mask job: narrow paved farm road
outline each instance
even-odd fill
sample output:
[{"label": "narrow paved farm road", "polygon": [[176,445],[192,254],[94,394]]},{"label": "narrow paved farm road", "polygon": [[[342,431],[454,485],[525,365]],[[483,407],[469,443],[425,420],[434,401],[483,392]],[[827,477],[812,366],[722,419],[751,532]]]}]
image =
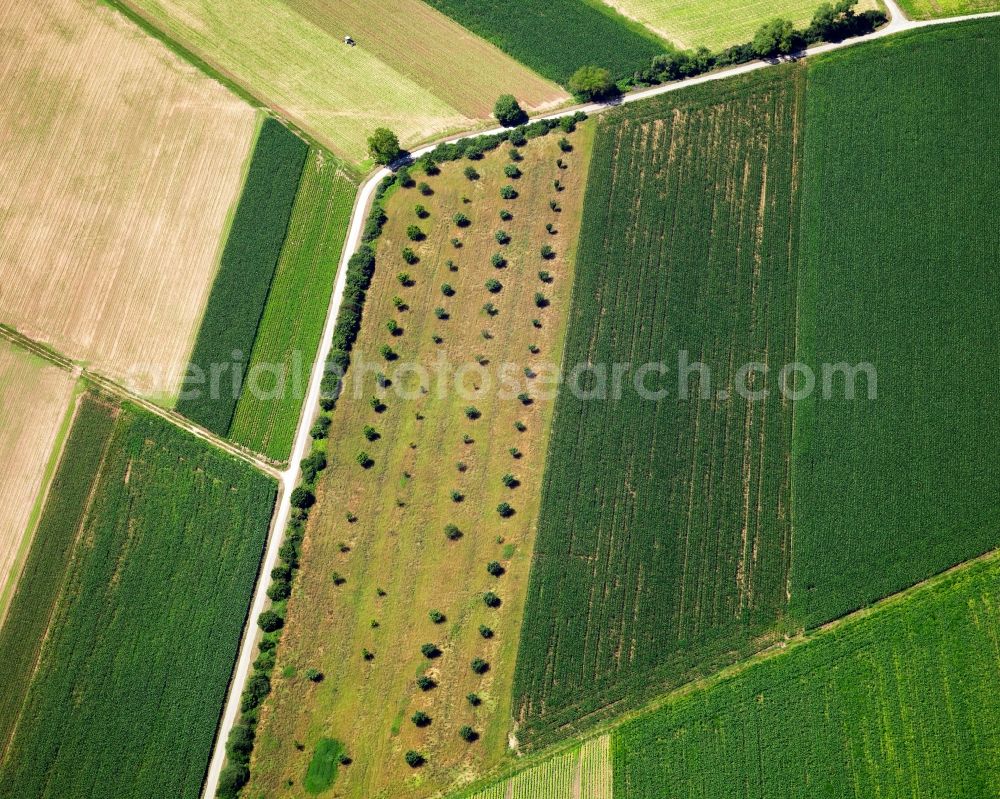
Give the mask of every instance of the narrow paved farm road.
[{"label": "narrow paved farm road", "polygon": [[[384,167],[374,172],[360,187],[354,206],[320,345],[312,370],[308,389],[297,430],[289,468],[280,473],[281,490],[236,666],[221,719],[215,746],[203,788],[202,799],[214,799],[220,774],[225,761],[225,742],[239,714],[239,700],[250,672],[259,631],[255,620],[268,604],[266,592],[291,512],[290,495],[299,478],[298,464],[306,454],[311,440],[309,430],[316,417],[324,366],[330,350],[334,328],[346,285],[347,261],[358,249],[365,219],[376,187],[391,171]],[[582,110],[590,116],[621,105],[637,102],[704,83],[722,80],[773,66],[782,62],[774,60],[753,62],[673,83],[630,92],[612,103],[591,103],[536,117],[533,121],[565,117]],[[1000,16],[1000,11],[931,20],[915,21],[907,19],[894,0],[883,0],[891,18],[886,25],[869,35],[809,48],[802,57],[812,56],[917,28]],[[450,143],[473,136],[494,134],[505,130],[499,127],[490,130],[467,133],[446,139]],[[433,150],[440,141],[410,152],[414,160]],[[208,438],[226,449],[232,449],[231,444]]]}]

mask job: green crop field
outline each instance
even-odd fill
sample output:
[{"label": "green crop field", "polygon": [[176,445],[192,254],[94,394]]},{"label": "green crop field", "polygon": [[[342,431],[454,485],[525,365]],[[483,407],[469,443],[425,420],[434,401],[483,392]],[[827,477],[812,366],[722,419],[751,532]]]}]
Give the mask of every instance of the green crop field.
[{"label": "green crop field", "polygon": [[784,654],[779,654],[713,686],[694,690],[612,733],[615,799],[812,799],[816,797],[992,797],[1000,795],[1000,695],[995,689],[1000,676],[1000,563],[995,556],[935,581],[861,619],[847,621]]},{"label": "green crop field", "polygon": [[[374,14],[369,3],[334,0],[111,0],[135,10],[160,31],[312,135],[330,150],[353,164],[367,159],[366,139],[379,126],[394,128],[406,146],[486,124],[498,95],[516,93],[526,108],[539,112],[568,100],[566,93],[421,0],[388,0]],[[357,42],[352,48],[342,41],[348,33]]]},{"label": "green crop field", "polygon": [[1000,388],[996,367],[1000,351],[995,320],[1000,312],[996,209],[1000,203],[1000,148],[1000,66],[1000,18],[920,31],[824,57],[810,66],[808,87],[802,234],[799,359],[819,369],[822,363],[871,363],[877,370],[877,401],[867,401],[865,378],[856,381],[861,400],[846,400],[842,390],[826,401],[819,390],[796,406],[794,451],[795,539],[792,597],[796,615],[813,625],[882,597],[953,564],[1000,545],[1000,486],[994,471],[1000,426],[993,399]]},{"label": "green crop field", "polygon": [[[82,799],[97,796],[198,798],[270,519],[275,493],[274,482],[154,416],[126,405],[120,411],[92,490],[88,485],[109,427],[108,409],[85,407],[71,434],[42,524],[54,539],[38,534],[44,548],[31,552],[28,575],[14,603],[28,590],[54,612],[23,703],[17,702],[14,732],[0,764],[0,782],[6,799]],[[17,627],[35,642],[47,620],[37,615]],[[19,619],[14,607],[7,625]]]},{"label": "green crop field", "polygon": [[228,432],[236,409],[242,383],[283,245],[308,148],[303,141],[274,119],[267,117],[260,132],[243,189],[194,347],[184,385],[175,409],[212,431],[224,435]]},{"label": "green crop field", "polygon": [[356,191],[356,183],[339,162],[318,148],[313,148],[303,171],[285,241],[258,330],[244,384],[228,434],[231,439],[276,461],[287,461],[326,315]]},{"label": "green crop field", "polygon": [[503,0],[427,0],[434,6],[547,78],[565,85],[575,70],[583,65],[595,65],[609,69],[615,79],[630,77],[635,71],[649,66],[653,58],[665,51],[665,44],[651,34],[600,3],[583,0],[531,0],[512,6]]},{"label": "green crop field", "polygon": [[900,5],[908,17],[916,19],[927,19],[988,12],[1000,10],[1000,2],[996,0],[900,0]]},{"label": "green crop field", "polygon": [[[750,41],[761,24],[775,17],[786,18],[802,28],[809,22],[822,0],[739,0],[722,4],[717,0],[603,0],[627,17],[638,21],[663,38],[684,48],[707,47],[712,50],[720,50],[729,46]],[[861,0],[855,8],[859,11],[877,7],[875,0]]]},{"label": "green crop field", "polygon": [[0,628],[0,650],[5,653],[5,665],[0,694],[0,759],[1,763],[22,706],[55,605],[60,594],[74,549],[78,531],[95,477],[99,470],[115,417],[115,410],[87,393],[81,398],[62,457],[51,482],[32,546],[5,620]]},{"label": "green crop field", "polygon": [[[536,743],[551,736],[556,727],[611,708],[623,709],[702,666],[760,647],[758,637],[772,630],[785,609],[791,533],[789,512],[791,407],[778,396],[755,402],[734,395],[734,366],[756,360],[775,366],[793,360],[798,196],[797,161],[804,71],[793,67],[694,90],[601,117],[585,202],[565,371],[578,365],[661,362],[670,370],[666,377],[649,376],[645,386],[666,396],[640,397],[627,373],[620,398],[585,400],[564,389],[558,399],[515,687],[520,740]],[[678,361],[704,362],[712,377],[684,379],[691,399],[678,402]]]}]

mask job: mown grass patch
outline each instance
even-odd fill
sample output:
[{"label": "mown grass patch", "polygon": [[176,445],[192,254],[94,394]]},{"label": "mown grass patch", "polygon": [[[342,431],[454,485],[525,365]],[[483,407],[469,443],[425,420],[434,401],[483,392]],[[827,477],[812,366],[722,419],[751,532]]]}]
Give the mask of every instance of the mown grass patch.
[{"label": "mown grass patch", "polygon": [[328,308],[356,191],[356,183],[338,160],[319,148],[312,148],[302,175],[281,254],[257,333],[244,383],[228,434],[232,440],[277,461],[284,461],[288,458]]},{"label": "mown grass patch", "polygon": [[[98,430],[86,436],[83,462],[72,439],[63,462],[73,469],[69,492],[57,487],[51,499],[69,506],[65,513],[48,512],[59,549],[44,561],[53,565],[39,574],[55,576],[68,557],[71,566],[60,586],[45,641],[0,772],[5,798],[24,799],[46,796],[75,799],[100,795],[137,798],[161,795],[191,799],[199,797],[277,491],[272,480],[154,416],[128,405],[121,409],[93,487],[92,501],[86,507],[87,482],[94,473],[93,452],[108,421],[97,417]],[[83,506],[87,508],[81,526],[77,524]]]},{"label": "mown grass patch", "polygon": [[[759,402],[737,393],[741,365],[759,361],[774,369],[794,359],[798,185],[796,173],[801,117],[803,71],[792,67],[680,93],[600,118],[584,209],[574,301],[564,362],[566,372],[589,363],[604,371],[604,392],[596,372],[581,372],[580,391],[560,390],[543,489],[543,501],[515,682],[515,712],[521,744],[537,745],[610,712],[619,712],[695,674],[758,648],[784,614],[791,543],[789,510],[791,407],[778,396]],[[667,371],[644,376],[645,396],[634,388],[635,370],[645,364],[662,364]],[[614,364],[630,364],[618,396],[611,383]],[[710,375],[684,369],[680,362],[704,363]]]},{"label": "mown grass patch", "polygon": [[572,74],[581,66],[594,65],[608,69],[615,79],[623,79],[648,66],[654,57],[664,52],[666,46],[654,36],[634,26],[612,9],[582,0],[533,0],[512,6],[503,0],[427,0],[432,5],[544,76],[565,86]]},{"label": "mown grass patch", "polygon": [[265,120],[256,143],[246,180],[197,337],[176,409],[213,432],[225,436],[233,419],[243,380],[285,238],[308,147],[305,142],[271,117]]},{"label": "mown grass patch", "polygon": [[869,399],[870,375],[850,379],[858,398],[846,400],[844,375],[834,373],[832,398],[823,399],[822,377],[811,397],[796,404],[794,446],[795,554],[791,588],[794,611],[806,624],[817,624],[862,606],[1000,544],[1000,485],[994,472],[1000,424],[992,399],[1000,388],[996,367],[1000,354],[995,320],[1000,312],[1000,274],[995,267],[1000,246],[995,217],[999,202],[1000,122],[994,110],[1000,106],[1000,19],[913,32],[824,57],[810,65],[807,97],[798,360],[811,365],[819,376],[823,364],[870,364],[875,371],[875,398]]},{"label": "mown grass patch", "polygon": [[319,794],[328,789],[336,779],[340,757],[346,753],[343,744],[339,741],[329,738],[322,738],[317,744],[307,770],[303,784],[305,791],[314,795]]}]

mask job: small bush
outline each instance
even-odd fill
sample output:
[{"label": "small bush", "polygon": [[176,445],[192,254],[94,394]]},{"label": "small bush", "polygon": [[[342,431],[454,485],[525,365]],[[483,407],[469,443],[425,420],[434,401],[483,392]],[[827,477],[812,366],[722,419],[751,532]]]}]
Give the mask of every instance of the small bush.
[{"label": "small bush", "polygon": [[465,741],[470,743],[476,741],[479,737],[478,733],[470,726],[464,724],[459,731],[459,736]]},{"label": "small bush", "polygon": [[441,291],[444,296],[450,297],[455,295],[455,290],[452,285],[448,283],[444,283],[441,287]]},{"label": "small bush", "polygon": [[397,321],[393,319],[386,321],[386,328],[389,333],[394,336],[401,334],[401,328]]},{"label": "small bush", "polygon": [[419,676],[416,681],[418,688],[423,691],[429,691],[436,687],[437,683],[433,679],[426,675]]},{"label": "small bush", "polygon": [[499,213],[500,219],[503,221],[509,221],[513,219],[513,214],[509,210],[505,209],[501,209]]},{"label": "small bush", "polygon": [[500,198],[507,200],[512,200],[517,198],[518,194],[512,185],[507,184],[503,186],[500,190]]},{"label": "small bush", "polygon": [[420,182],[417,188],[421,195],[425,196],[429,196],[433,194],[433,190],[428,183],[424,182]]},{"label": "small bush", "polygon": [[501,229],[496,231],[494,235],[495,239],[499,245],[507,245],[511,241],[511,237],[507,231]]},{"label": "small bush", "polygon": [[412,286],[414,282],[411,276],[408,272],[399,272],[396,277],[400,284],[406,287]]},{"label": "small bush", "polygon": [[480,177],[478,172],[473,166],[469,165],[464,168],[463,173],[466,178],[471,181],[477,181]]},{"label": "small bush", "polygon": [[514,488],[518,486],[519,482],[513,474],[507,473],[502,476],[501,481],[504,486],[508,488]]},{"label": "small bush", "polygon": [[475,658],[470,665],[472,672],[479,675],[485,674],[489,669],[489,663],[481,658]]},{"label": "small bush", "polygon": [[366,469],[370,468],[374,463],[366,451],[359,451],[355,457],[356,462],[363,468]]},{"label": "small bush", "polygon": [[519,420],[514,423],[515,429],[519,432],[523,432],[527,429],[525,424]]},{"label": "small bush", "polygon": [[440,320],[446,320],[450,317],[446,310],[442,307],[437,307],[434,311],[435,317]]},{"label": "small bush", "polygon": [[490,608],[498,608],[501,604],[501,599],[494,592],[490,591],[485,594],[483,598],[485,605]]},{"label": "small bush", "polygon": [[497,561],[492,561],[487,564],[486,571],[492,576],[497,577],[502,576],[505,572],[504,566]]},{"label": "small bush", "polygon": [[509,453],[513,459],[521,459],[522,455],[521,451],[516,447],[509,448]]},{"label": "small bush", "polygon": [[503,288],[502,284],[499,280],[495,279],[490,279],[485,282],[485,288],[491,293],[495,294],[500,292]]},{"label": "small bush", "polygon": [[366,440],[371,441],[377,440],[380,436],[376,429],[373,426],[367,425],[363,428],[363,434]]},{"label": "small bush", "polygon": [[426,643],[421,646],[420,651],[425,658],[432,659],[439,657],[442,651],[433,643]]},{"label": "small bush", "polygon": [[466,698],[470,705],[474,707],[478,707],[482,704],[482,700],[477,694],[473,693],[469,693]]},{"label": "small bush", "polygon": [[479,625],[479,632],[482,638],[487,639],[487,640],[493,638],[494,632],[491,628],[485,625]]},{"label": "small bush", "polygon": [[471,420],[475,420],[480,418],[481,414],[480,410],[474,406],[468,406],[464,409],[464,413],[467,418]]},{"label": "small bush", "polygon": [[471,220],[465,213],[458,212],[453,215],[452,220],[456,226],[463,228],[467,227],[471,224]]},{"label": "small bush", "polygon": [[495,268],[500,269],[504,268],[508,263],[501,253],[495,253],[490,257],[491,265]]},{"label": "small bush", "polygon": [[501,502],[497,507],[497,512],[501,518],[507,518],[513,515],[514,510],[510,504],[506,502]]},{"label": "small bush", "polygon": [[332,422],[329,416],[324,415],[320,415],[313,424],[310,430],[310,435],[312,438],[317,440],[327,438]]},{"label": "small bush", "polygon": [[504,166],[504,175],[510,179],[518,179],[522,176],[522,172],[516,164],[511,163]]},{"label": "small bush", "polygon": [[315,495],[305,487],[301,486],[297,486],[291,493],[290,500],[292,506],[304,510],[313,506],[316,501]]},{"label": "small bush", "polygon": [[463,502],[465,498],[464,494],[460,491],[456,489],[450,492],[450,496],[451,500],[455,503],[459,503]]},{"label": "small bush", "polygon": [[310,668],[306,670],[305,675],[306,679],[312,682],[317,683],[322,681],[324,677],[322,672],[315,668]]},{"label": "small bush", "polygon": [[457,249],[462,247],[462,243],[460,239],[456,238],[452,238],[451,240],[451,244],[453,248]]},{"label": "small bush", "polygon": [[412,224],[407,227],[406,232],[408,239],[415,242],[422,241],[425,237],[425,235],[419,226]]},{"label": "small bush", "polygon": [[265,610],[258,618],[257,622],[258,626],[263,632],[268,633],[273,632],[283,627],[284,621],[281,616],[272,610]]},{"label": "small bush", "polygon": [[423,765],[426,761],[423,755],[414,750],[408,750],[404,756],[405,762],[412,768],[417,768]]},{"label": "small bush", "polygon": [[415,215],[420,219],[425,219],[430,215],[424,205],[420,204],[415,204],[414,209]]},{"label": "small bush", "polygon": [[446,616],[440,611],[435,609],[428,612],[428,616],[432,623],[437,624],[441,624],[446,620]]},{"label": "small bush", "polygon": [[331,580],[334,585],[339,587],[346,583],[346,578],[338,572],[334,571],[331,575]]},{"label": "small bush", "polygon": [[411,720],[414,725],[419,728],[423,728],[427,726],[431,723],[431,717],[426,712],[418,711],[411,716]]},{"label": "small bush", "polygon": [[411,248],[407,247],[404,247],[401,254],[404,261],[408,264],[412,265],[418,262],[419,258]]},{"label": "small bush", "polygon": [[540,252],[541,257],[546,260],[550,260],[554,257],[555,253],[552,247],[546,244],[541,247]]}]

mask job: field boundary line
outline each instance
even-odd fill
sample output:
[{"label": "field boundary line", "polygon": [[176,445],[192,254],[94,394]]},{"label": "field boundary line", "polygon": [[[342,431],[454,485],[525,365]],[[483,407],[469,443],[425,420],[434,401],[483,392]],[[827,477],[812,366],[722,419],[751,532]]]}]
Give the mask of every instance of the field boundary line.
[{"label": "field boundary line", "polygon": [[55,350],[22,334],[6,324],[0,324],[0,336],[15,345],[44,359],[53,365],[71,372],[75,377],[85,379],[95,386],[116,397],[132,403],[201,439],[280,482],[283,474],[278,468],[260,456],[228,441],[200,426],[175,411],[160,406],[128,389],[110,378],[81,366]]}]

